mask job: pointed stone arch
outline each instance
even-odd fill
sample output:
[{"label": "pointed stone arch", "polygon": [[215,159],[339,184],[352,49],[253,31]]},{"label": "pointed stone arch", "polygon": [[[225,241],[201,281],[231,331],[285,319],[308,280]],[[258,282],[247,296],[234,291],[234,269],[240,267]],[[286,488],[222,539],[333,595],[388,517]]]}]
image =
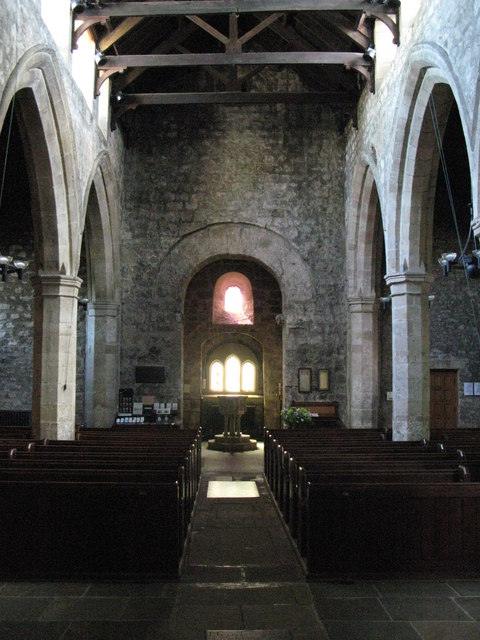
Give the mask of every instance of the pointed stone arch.
[{"label": "pointed stone arch", "polygon": [[413,52],[407,75],[402,124],[404,130],[399,151],[395,159],[396,169],[392,175],[393,224],[390,229],[394,239],[395,257],[389,261],[387,282],[390,286],[392,302],[392,322],[395,329],[392,338],[393,364],[393,438],[399,440],[416,440],[429,436],[430,341],[428,297],[433,223],[433,209],[438,171],[439,156],[430,113],[431,108],[437,113],[441,136],[446,125],[452,104],[456,102],[460,114],[467,153],[470,163],[470,176],[472,168],[471,119],[465,107],[466,102],[460,88],[460,84],[446,53],[440,47],[424,45]]},{"label": "pointed stone arch", "polygon": [[62,273],[68,276],[74,275],[74,257],[78,243],[79,217],[79,205],[77,195],[78,182],[72,126],[66,105],[65,92],[60,80],[54,52],[35,46],[23,55],[12,72],[4,87],[0,103],[0,127],[3,123],[9,106],[14,102],[19,114],[21,129],[29,154],[29,175],[32,192],[32,214],[34,221],[37,259],[39,271]]},{"label": "pointed stone arch", "polygon": [[107,179],[108,160],[103,153],[95,163],[89,178],[84,199],[83,220],[83,235],[87,267],[87,281],[88,299],[85,330],[86,334],[85,352],[84,389],[85,423],[90,426],[108,427],[112,424],[116,413],[117,401],[117,391],[119,384],[119,272],[116,200],[115,195],[112,191],[114,183]]},{"label": "pointed stone arch", "polygon": [[347,203],[347,283],[349,318],[349,326],[348,337],[349,341],[348,358],[348,425],[353,428],[373,428],[377,426],[379,398],[379,310],[377,286],[378,274],[378,243],[384,244],[384,238],[377,238],[378,231],[383,229],[383,225],[379,224],[382,216],[376,182],[371,166],[361,163],[355,169],[351,196]]},{"label": "pointed stone arch", "polygon": [[63,88],[60,81],[54,54],[40,47],[35,47],[26,52],[18,62],[3,89],[0,104],[0,125],[4,122],[8,108],[14,103],[25,147],[30,187],[36,263],[36,275],[31,279],[34,286],[34,323],[32,427],[35,435],[44,437],[69,439],[74,437],[75,378],[77,297],[80,282],[75,273],[73,257],[78,239],[78,227],[77,172],[74,160],[73,136]]}]

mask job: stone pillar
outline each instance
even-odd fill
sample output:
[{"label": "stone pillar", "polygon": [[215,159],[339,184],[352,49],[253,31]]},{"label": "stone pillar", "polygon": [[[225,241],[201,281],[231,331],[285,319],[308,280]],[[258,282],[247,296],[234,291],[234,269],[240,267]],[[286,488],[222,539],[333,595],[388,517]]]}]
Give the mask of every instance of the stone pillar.
[{"label": "stone pillar", "polygon": [[110,427],[113,423],[117,411],[119,379],[119,357],[118,332],[119,307],[116,303],[97,301],[87,304],[86,333],[85,386],[85,421],[87,426],[96,427]]},{"label": "stone pillar", "polygon": [[429,437],[429,406],[430,384],[428,282],[425,273],[405,273],[387,276],[386,281],[390,287],[392,304],[392,362],[393,384],[393,417],[392,424],[394,440],[415,441]]},{"label": "stone pillar", "polygon": [[349,339],[349,424],[349,428],[376,428],[379,396],[379,365],[378,342],[378,303],[373,295],[368,297],[357,297],[348,299],[350,324]]},{"label": "stone pillar", "polygon": [[41,273],[31,279],[34,289],[34,325],[33,372],[32,430],[35,437],[55,439],[75,439],[76,339],[78,296],[81,279],[56,273]]},{"label": "stone pillar", "polygon": [[476,237],[480,239],[480,215],[479,213],[479,217],[475,218],[474,219],[472,223],[473,232]]}]

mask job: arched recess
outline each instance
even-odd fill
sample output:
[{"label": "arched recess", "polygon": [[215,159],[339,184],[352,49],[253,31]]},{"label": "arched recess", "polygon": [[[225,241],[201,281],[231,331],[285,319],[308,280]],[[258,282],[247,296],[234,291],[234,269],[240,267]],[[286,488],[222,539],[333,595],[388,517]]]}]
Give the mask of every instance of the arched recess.
[{"label": "arched recess", "polygon": [[[469,157],[468,133],[462,113],[463,103],[456,100],[457,88],[451,85],[444,69],[422,67],[418,72],[407,122],[399,171],[398,200],[395,223],[395,233],[397,252],[395,270],[388,273],[387,281],[390,286],[392,302],[392,321],[395,328],[392,341],[393,359],[393,438],[399,440],[416,440],[429,436],[430,410],[430,318],[428,297],[432,279],[432,245],[435,198],[439,168],[439,157],[437,137],[442,140],[452,106],[456,102],[462,121],[465,151]],[[434,120],[437,125],[435,134]]]},{"label": "arched recess", "polygon": [[183,398],[182,343],[182,325],[179,321],[182,317],[187,286],[194,275],[207,264],[223,258],[253,260],[268,270],[278,282],[282,296],[282,316],[276,319],[283,332],[283,386],[281,391],[282,403],[288,407],[297,389],[297,369],[302,361],[301,349],[306,335],[306,328],[315,321],[315,292],[309,267],[293,244],[277,233],[254,224],[226,222],[208,225],[185,236],[174,245],[160,264],[153,267],[161,270],[163,275],[160,296],[170,302],[164,313],[165,325],[176,328],[169,333],[168,343],[173,363],[171,369],[172,386],[167,388],[173,397]]},{"label": "arched recess", "polygon": [[[383,312],[378,299],[385,294],[385,243],[380,202],[375,180],[371,167],[364,165],[358,165],[354,174],[352,194],[347,211],[347,283],[349,311],[348,385],[349,417],[348,423],[351,428],[376,428],[379,423],[379,412],[382,396],[380,390],[389,383],[381,379],[381,372],[388,379],[388,341],[380,340],[389,324],[389,316]],[[382,407],[381,416],[385,412]]]},{"label": "arched recess", "polygon": [[76,304],[79,282],[74,272],[72,259],[78,227],[78,211],[76,193],[76,170],[73,160],[73,137],[61,87],[57,77],[54,59],[50,53],[36,48],[24,54],[5,85],[0,102],[0,125],[3,125],[8,108],[13,105],[17,116],[24,145],[30,189],[34,237],[35,264],[30,269],[35,292],[34,301],[33,388],[32,423],[34,434],[52,438],[74,438],[75,382],[75,346]]},{"label": "arched recess", "polygon": [[116,201],[100,159],[93,170],[85,200],[85,209],[83,239],[84,271],[86,275],[84,286],[85,295],[88,301],[85,313],[79,313],[77,373],[79,370],[83,382],[81,392],[77,394],[77,403],[83,403],[83,421],[87,426],[106,427],[111,425],[116,414],[119,379],[119,326],[118,261],[116,235],[115,212]]},{"label": "arched recess", "polygon": [[[243,422],[249,433],[261,436],[264,425],[271,427],[278,425],[280,406],[279,390],[282,383],[282,326],[275,320],[282,311],[282,297],[278,283],[275,278],[264,266],[253,260],[226,257],[206,263],[191,279],[185,295],[183,333],[184,425],[193,428],[201,424],[207,437],[219,432],[211,429],[221,429],[223,419],[219,412],[218,393],[211,390],[208,383],[210,363],[214,360],[222,362],[225,367],[228,356],[233,355],[239,358],[239,363],[250,361],[255,364],[257,383],[253,392],[238,389],[238,392],[247,395],[247,414]],[[218,324],[213,321],[212,312],[215,297],[216,283],[226,274],[239,274],[249,281],[252,292],[252,300],[255,311],[254,322],[250,324]]]}]

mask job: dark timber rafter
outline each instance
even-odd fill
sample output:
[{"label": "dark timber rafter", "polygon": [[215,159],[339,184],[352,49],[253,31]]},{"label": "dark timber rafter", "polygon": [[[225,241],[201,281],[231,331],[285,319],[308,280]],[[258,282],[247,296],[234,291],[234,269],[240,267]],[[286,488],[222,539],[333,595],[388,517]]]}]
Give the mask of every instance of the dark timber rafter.
[{"label": "dark timber rafter", "polygon": [[343,104],[348,107],[354,108],[354,100],[343,93],[335,92],[275,92],[271,93],[257,92],[235,92],[224,91],[220,92],[197,92],[175,93],[158,93],[118,95],[115,116],[117,118],[127,111],[142,105],[177,105],[200,104],[273,104],[277,103],[298,104]]},{"label": "dark timber rafter", "polygon": [[99,68],[103,70],[110,69],[119,69],[135,67],[159,67],[200,66],[217,65],[221,66],[240,65],[281,65],[300,64],[315,65],[319,64],[336,65],[343,65],[349,68],[369,68],[371,64],[362,53],[350,52],[288,51],[276,52],[221,53],[168,54],[170,55],[159,54],[104,56],[99,62]]},{"label": "dark timber rafter", "polygon": [[[254,93],[247,91],[247,80],[269,65],[290,66],[313,82],[313,102],[321,102],[316,86],[324,93],[322,85],[341,88],[349,105],[354,100],[360,86],[347,74],[334,70],[340,66],[355,71],[364,78],[370,90],[374,91],[373,23],[377,18],[389,27],[397,44],[400,0],[151,0],[104,2],[85,0],[74,9],[75,39],[99,22],[105,25],[104,29],[94,30],[99,53],[109,52],[116,55],[98,55],[97,60],[97,93],[105,80],[115,74],[123,73],[114,83],[115,91],[122,91],[149,68],[202,67],[223,85],[224,91],[161,93],[143,94],[121,94],[123,103],[116,106],[116,115],[142,104],[236,104],[310,101],[307,93]],[[174,30],[151,50],[141,54],[130,54],[124,46],[118,52],[115,44],[144,20],[148,28],[151,22],[144,19],[164,17],[162,24]],[[187,40],[201,29],[218,42],[210,47],[206,38]],[[316,74],[313,68],[322,66],[324,73]],[[258,40],[244,50],[244,46],[258,36]],[[223,15],[229,18],[227,22],[218,19]],[[340,95],[336,94],[337,102],[342,102]],[[223,51],[218,53],[218,43]],[[305,75],[301,70],[305,64]]]},{"label": "dark timber rafter", "polygon": [[140,2],[105,2],[98,6],[85,8],[76,18],[81,19],[94,18],[103,19],[114,17],[145,16],[180,16],[214,14],[232,14],[267,12],[330,11],[364,11],[378,15],[395,14],[399,3],[394,0],[385,4],[366,0],[185,0],[151,1]]}]

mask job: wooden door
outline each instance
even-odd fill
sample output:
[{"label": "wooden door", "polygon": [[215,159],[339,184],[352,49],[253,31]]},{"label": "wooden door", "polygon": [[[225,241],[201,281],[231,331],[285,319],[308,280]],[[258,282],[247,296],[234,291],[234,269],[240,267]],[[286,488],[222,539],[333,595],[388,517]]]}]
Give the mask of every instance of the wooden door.
[{"label": "wooden door", "polygon": [[430,425],[432,429],[450,429],[457,428],[458,424],[458,374],[456,370],[431,370],[430,375]]}]

